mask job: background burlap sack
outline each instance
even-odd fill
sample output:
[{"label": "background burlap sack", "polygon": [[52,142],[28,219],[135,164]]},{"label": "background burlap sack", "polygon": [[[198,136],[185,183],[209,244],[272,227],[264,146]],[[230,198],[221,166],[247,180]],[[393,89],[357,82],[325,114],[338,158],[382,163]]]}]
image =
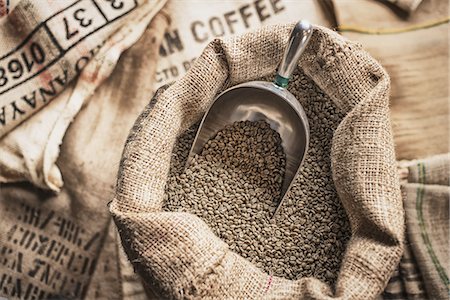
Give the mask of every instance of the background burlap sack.
[{"label": "background burlap sack", "polygon": [[418,161],[409,167],[408,183],[401,185],[405,195],[404,200],[409,247],[411,248],[423,279],[423,284],[430,299],[450,299],[450,283],[449,279],[450,271],[449,242],[449,210],[450,188],[449,178],[450,174],[450,154],[447,153]]},{"label": "background burlap sack", "polygon": [[[153,84],[155,90],[182,77],[212,39],[217,38],[226,38],[253,30],[263,26],[293,22],[299,19],[306,19],[313,23],[332,28],[333,25],[326,13],[321,7],[327,1],[305,0],[300,1],[272,0],[234,0],[232,1],[216,1],[211,6],[204,1],[189,1],[187,6],[185,1],[168,1],[166,6],[171,19],[171,23],[165,34],[160,50],[160,54],[157,64],[155,77]],[[234,19],[228,24],[228,19]]]},{"label": "background burlap sack", "polygon": [[[450,108],[448,83],[450,79],[449,53],[450,49],[449,34],[450,26],[450,1],[432,0],[423,0],[414,12],[407,17],[396,10],[392,10],[392,6],[387,6],[385,1],[362,0],[356,1],[338,1],[333,1],[340,31],[345,37],[358,42],[376,59],[381,62],[391,77],[390,107],[396,154],[397,159],[410,160],[434,155],[449,152],[450,138]],[[415,2],[411,1],[396,1],[398,6],[402,2]]]},{"label": "background burlap sack", "polygon": [[110,300],[143,299],[145,295],[140,279],[127,266],[118,247],[119,238],[106,204],[114,194],[114,184],[123,146],[127,138],[129,129],[148,102],[148,94],[152,92],[151,86],[143,87],[154,74],[159,47],[167,24],[167,18],[159,13],[152,21],[140,40],[122,55],[115,69],[84,106],[68,129],[61,147],[61,155],[58,161],[65,183],[59,194],[38,189],[30,183],[16,183],[0,184],[0,299],[106,299]]},{"label": "background burlap sack", "polygon": [[403,161],[398,164],[406,169],[405,181],[401,185],[406,221],[406,235],[404,252],[397,270],[389,282],[383,294],[384,299],[449,299],[450,286],[449,281],[450,275],[449,237],[450,161],[450,152],[422,159],[410,161]]},{"label": "background burlap sack", "polygon": [[[54,63],[38,72],[33,79],[4,93],[0,89],[0,183],[7,183],[28,181],[40,188],[59,192],[63,185],[63,177],[60,169],[56,162],[60,154],[59,147],[69,126],[82,108],[91,98],[97,88],[110,76],[123,52],[137,42],[150,22],[168,0],[145,0],[137,2],[127,0],[122,2],[121,8],[116,11],[123,14],[113,22],[106,24],[101,30],[93,33],[77,42],[71,50],[60,55]],[[63,14],[67,16],[75,4],[76,11],[89,11],[95,5],[91,2],[66,0],[46,3],[42,1],[21,1],[11,13],[0,20],[0,57],[12,49],[19,48],[21,41],[30,37],[41,44],[45,51],[52,51],[52,46],[45,43],[46,39],[41,37],[44,25],[55,31],[65,22],[53,22],[46,18],[63,9]],[[23,113],[14,113],[16,125],[12,126],[10,120],[11,100]],[[48,90],[53,85],[57,86],[55,93],[48,92],[44,99],[41,89]],[[71,25],[70,29],[74,32],[87,32]],[[64,78],[64,86],[56,85],[60,77]],[[6,68],[4,63],[0,67],[0,74]],[[7,54],[14,58],[16,54]],[[135,8],[129,11],[130,5]],[[5,60],[7,64],[11,58]]]},{"label": "background burlap sack", "polygon": [[389,78],[381,66],[357,45],[324,28],[317,27],[309,44],[299,63],[299,67],[346,116],[335,132],[332,150],[332,167],[335,186],[351,221],[352,234],[335,289],[314,278],[304,278],[294,281],[268,275],[237,254],[229,250],[226,243],[216,237],[202,220],[189,213],[161,212],[164,190],[170,164],[172,149],[178,135],[198,120],[216,94],[227,87],[272,74],[281,58],[292,25],[269,27],[228,40],[214,40],[206,49],[186,75],[167,89],[158,93],[140,116],[132,129],[122,156],[115,196],[109,208],[118,227],[124,247],[139,274],[162,295],[170,298],[277,299],[307,298],[326,299],[363,299],[373,298],[380,294],[399,261],[403,249],[404,217],[396,168],[388,106]]},{"label": "background burlap sack", "polygon": [[403,187],[406,194],[405,206],[407,218],[407,230],[409,241],[422,276],[425,288],[430,299],[448,299],[450,291],[449,286],[450,263],[448,245],[449,247],[449,203],[450,187],[442,185],[422,184],[409,183]]}]

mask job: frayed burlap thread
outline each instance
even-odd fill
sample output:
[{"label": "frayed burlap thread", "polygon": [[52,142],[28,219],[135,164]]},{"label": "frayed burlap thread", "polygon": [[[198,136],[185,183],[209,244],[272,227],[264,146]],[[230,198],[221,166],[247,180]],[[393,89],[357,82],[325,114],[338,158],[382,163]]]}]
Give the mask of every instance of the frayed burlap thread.
[{"label": "frayed burlap thread", "polygon": [[266,27],[251,33],[225,40],[215,40],[209,44],[186,75],[169,87],[160,90],[137,120],[126,143],[120,166],[115,197],[109,207],[118,228],[124,248],[139,274],[163,297],[177,299],[371,299],[380,294],[399,261],[403,250],[404,218],[395,158],[389,113],[389,77],[380,65],[356,44],[325,28],[316,27],[305,52],[297,65],[346,116],[335,132],[332,143],[332,165],[334,185],[351,221],[352,233],[335,288],[312,277],[292,281],[266,274],[244,258],[229,250],[227,244],[220,240],[200,218],[188,213],[162,211],[163,198],[173,149],[177,136],[199,120],[210,103],[219,92],[238,83],[257,79],[274,73],[294,24]]}]

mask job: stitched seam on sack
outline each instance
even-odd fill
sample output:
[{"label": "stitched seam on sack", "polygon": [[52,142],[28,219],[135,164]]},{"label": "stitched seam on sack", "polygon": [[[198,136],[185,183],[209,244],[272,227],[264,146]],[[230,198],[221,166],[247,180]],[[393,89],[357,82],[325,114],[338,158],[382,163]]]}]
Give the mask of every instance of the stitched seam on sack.
[{"label": "stitched seam on sack", "polygon": [[423,162],[418,163],[419,181],[419,185],[417,189],[416,198],[416,208],[421,234],[422,239],[426,247],[428,254],[430,257],[436,270],[447,289],[447,291],[450,295],[449,283],[449,279],[439,260],[436,255],[429,239],[428,233],[424,221],[422,208],[423,208],[424,185],[426,180],[425,165]]}]

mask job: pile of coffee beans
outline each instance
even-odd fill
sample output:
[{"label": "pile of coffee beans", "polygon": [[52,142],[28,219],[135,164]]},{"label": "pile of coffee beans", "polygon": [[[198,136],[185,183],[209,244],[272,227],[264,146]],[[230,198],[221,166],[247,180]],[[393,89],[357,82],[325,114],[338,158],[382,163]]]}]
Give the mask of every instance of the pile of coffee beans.
[{"label": "pile of coffee beans", "polygon": [[[202,218],[220,238],[227,242],[231,249],[268,273],[290,279],[297,279],[303,277],[314,277],[331,284],[335,283],[347,241],[350,237],[350,229],[349,222],[335,189],[331,174],[330,151],[333,132],[343,117],[331,101],[324,96],[313,99],[306,98],[302,104],[309,119],[310,127],[310,145],[305,160],[281,209],[273,219],[272,216],[279,202],[286,162],[279,134],[263,121],[252,122],[248,121],[237,122],[224,128],[204,146],[202,153],[194,158],[188,168],[183,169],[198,125],[191,128],[180,137],[174,149],[170,173],[166,191],[164,210],[190,212]],[[322,93],[306,80],[297,93],[303,93],[305,84],[316,93]]]}]

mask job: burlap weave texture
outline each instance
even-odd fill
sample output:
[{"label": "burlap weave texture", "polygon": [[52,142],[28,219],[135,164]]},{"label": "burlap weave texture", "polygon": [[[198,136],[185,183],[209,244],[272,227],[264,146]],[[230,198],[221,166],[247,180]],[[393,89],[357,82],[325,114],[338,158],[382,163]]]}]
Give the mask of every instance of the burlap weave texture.
[{"label": "burlap weave texture", "polygon": [[397,173],[389,113],[389,77],[380,65],[356,44],[325,28],[316,27],[310,42],[298,65],[301,71],[314,81],[328,100],[333,102],[346,115],[334,134],[331,155],[334,184],[351,222],[352,234],[335,289],[314,278],[304,278],[292,281],[266,274],[239,255],[229,250],[226,243],[217,238],[202,220],[192,214],[161,211],[162,203],[173,147],[177,137],[200,118],[217,93],[235,84],[256,79],[273,73],[280,59],[292,26],[291,24],[266,27],[239,37],[211,42],[186,75],[168,88],[159,91],[135,123],[124,150],[120,166],[115,197],[110,206],[110,210],[118,227],[126,252],[139,274],[163,296],[178,299],[369,299],[380,294],[399,261],[403,248],[404,216]]}]

